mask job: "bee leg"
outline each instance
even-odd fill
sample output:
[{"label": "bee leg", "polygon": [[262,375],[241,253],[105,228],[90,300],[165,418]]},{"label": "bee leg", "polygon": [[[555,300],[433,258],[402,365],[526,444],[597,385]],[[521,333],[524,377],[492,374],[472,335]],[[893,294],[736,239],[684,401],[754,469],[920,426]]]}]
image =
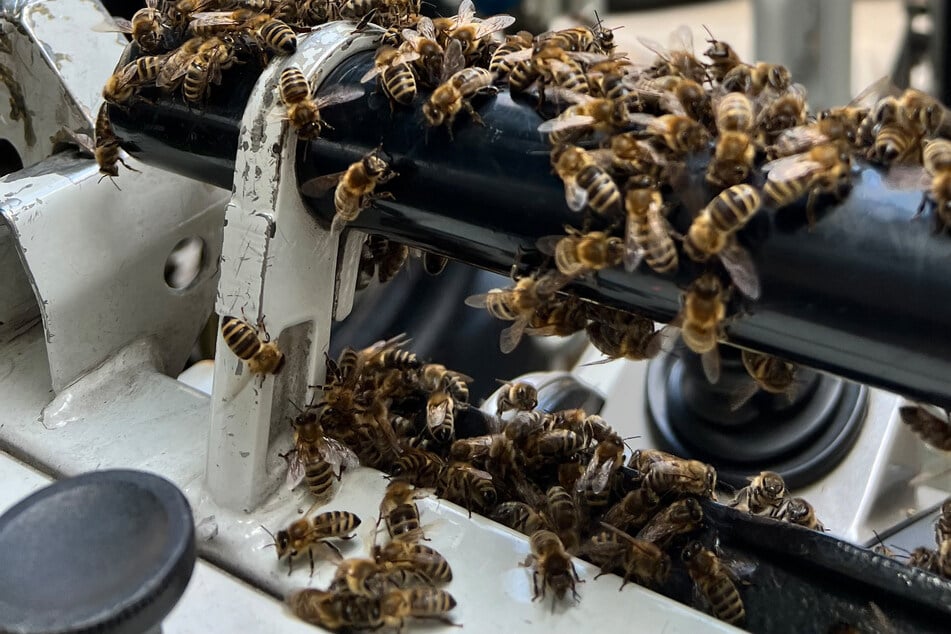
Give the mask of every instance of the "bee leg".
[{"label": "bee leg", "polygon": [[807,199],[806,214],[807,221],[809,230],[812,231],[817,223],[816,219],[815,208],[818,195],[818,190],[814,187],[810,192]]},{"label": "bee leg", "polygon": [[288,576],[291,576],[293,569],[293,561],[296,553],[291,553],[288,559]]},{"label": "bee leg", "polygon": [[544,586],[542,586],[540,590],[538,579],[538,572],[536,569],[533,573],[533,601],[544,598],[545,592]]},{"label": "bee leg", "polygon": [[[332,543],[327,541],[321,542],[327,546],[339,556],[342,558],[342,554],[340,550]],[[350,536],[351,539],[354,536]],[[350,539],[348,538],[343,538],[346,539]]]},{"label": "bee leg", "polygon": [[112,176],[107,174],[102,175],[100,178],[98,182],[102,183],[101,182],[102,180],[108,176],[110,180],[114,187],[116,187],[117,191],[123,191],[119,187],[115,181],[115,177]]},{"label": "bee leg", "polygon": [[473,122],[481,126],[485,127],[485,123],[481,117],[472,106],[469,102],[464,102],[464,107],[469,115]]},{"label": "bee leg", "polygon": [[310,566],[310,578],[312,579],[314,573],[315,565],[313,553],[313,549],[308,549],[309,560]]},{"label": "bee leg", "polygon": [[915,214],[912,217],[913,219],[921,216],[925,212],[926,206],[930,203],[930,198],[927,192],[922,192],[921,200]]}]

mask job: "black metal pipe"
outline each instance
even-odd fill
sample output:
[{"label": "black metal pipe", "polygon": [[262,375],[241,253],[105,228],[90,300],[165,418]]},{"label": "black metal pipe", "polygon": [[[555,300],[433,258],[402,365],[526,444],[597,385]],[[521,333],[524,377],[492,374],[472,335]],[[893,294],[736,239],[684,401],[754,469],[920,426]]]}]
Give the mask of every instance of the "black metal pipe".
[{"label": "black metal pipe", "polygon": [[[755,257],[764,292],[756,303],[733,297],[737,313],[728,326],[729,341],[785,357],[805,365],[951,408],[951,277],[944,272],[951,259],[951,240],[933,233],[929,214],[914,218],[922,194],[887,190],[877,169],[864,165],[855,171],[853,192],[840,204],[824,207],[813,231],[805,226],[803,202],[777,212],[761,211],[740,235]],[[541,262],[533,247],[540,236],[561,233],[565,224],[579,225],[581,217],[566,209],[561,182],[550,172],[548,145],[535,129],[542,120],[529,102],[513,101],[506,91],[474,102],[486,126],[474,125],[463,111],[458,118],[451,141],[445,128],[427,129],[418,108],[392,111],[385,97],[369,86],[367,98],[324,111],[324,117],[334,128],[298,149],[298,182],[340,170],[382,143],[400,175],[385,186],[396,198],[364,211],[351,225],[367,232],[380,233],[486,269],[507,273],[517,257],[525,269]],[[134,155],[221,186],[229,148],[236,148],[240,112],[229,126],[221,108],[210,117],[159,101],[154,105],[142,104],[116,119],[120,134],[135,142]],[[686,260],[676,276],[658,276],[643,267],[633,274],[614,269],[577,285],[579,294],[668,322],[679,311],[682,289],[701,269]],[[370,53],[354,56],[330,75],[329,82],[356,83],[370,63]],[[328,223],[334,211],[329,196],[308,200],[319,222]],[[670,216],[676,228],[685,231],[691,215],[681,208]],[[212,155],[215,175],[193,166]],[[204,147],[204,137],[219,137],[218,147]],[[690,167],[700,171],[705,157],[699,157]],[[238,99],[222,98],[232,108]]]}]

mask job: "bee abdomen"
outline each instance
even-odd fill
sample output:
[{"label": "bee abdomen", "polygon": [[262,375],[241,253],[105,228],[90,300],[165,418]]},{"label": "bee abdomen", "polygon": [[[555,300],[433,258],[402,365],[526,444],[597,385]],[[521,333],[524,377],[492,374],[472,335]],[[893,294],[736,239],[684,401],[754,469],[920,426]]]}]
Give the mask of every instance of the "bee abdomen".
[{"label": "bee abdomen", "polygon": [[735,231],[744,225],[760,207],[761,201],[761,195],[751,185],[741,184],[728,188],[717,197],[711,210],[711,218],[718,229],[725,232]]},{"label": "bee abdomen", "polygon": [[578,184],[588,192],[588,205],[598,213],[605,215],[616,209],[620,209],[621,195],[617,186],[608,174],[602,169],[595,165],[589,165],[582,169],[577,178]]},{"label": "bee abdomen", "polygon": [[259,32],[261,37],[269,48],[277,52],[285,54],[293,54],[297,49],[297,40],[296,35],[292,29],[286,24],[279,20],[271,20],[260,28]]},{"label": "bee abdomen", "polygon": [[417,88],[415,76],[409,66],[404,64],[394,68],[387,69],[382,75],[382,80],[384,88],[387,94],[392,100],[404,105],[408,105],[412,103],[417,93]]},{"label": "bee abdomen", "polygon": [[731,581],[725,578],[718,578],[717,580],[709,584],[707,588],[709,601],[717,618],[727,623],[736,624],[742,622],[745,617],[745,611],[742,601],[736,588]]},{"label": "bee abdomen", "polygon": [[351,532],[359,526],[362,521],[354,513],[343,511],[329,511],[318,515],[314,517],[313,522],[314,530],[322,537],[342,536]]},{"label": "bee abdomen", "polygon": [[420,519],[418,509],[414,503],[397,505],[385,518],[388,531],[391,537],[395,539],[402,535],[420,530]]},{"label": "bee abdomen", "polygon": [[226,316],[222,322],[222,338],[236,356],[246,361],[252,358],[261,349],[261,342],[257,334],[249,324],[237,318]]},{"label": "bee abdomen", "polygon": [[310,91],[309,82],[301,70],[295,67],[290,67],[282,71],[279,82],[281,98],[285,104],[298,103],[309,97]]},{"label": "bee abdomen", "polygon": [[332,465],[323,460],[317,460],[306,465],[305,472],[305,483],[309,491],[318,498],[323,498],[329,493],[333,486],[336,475]]}]

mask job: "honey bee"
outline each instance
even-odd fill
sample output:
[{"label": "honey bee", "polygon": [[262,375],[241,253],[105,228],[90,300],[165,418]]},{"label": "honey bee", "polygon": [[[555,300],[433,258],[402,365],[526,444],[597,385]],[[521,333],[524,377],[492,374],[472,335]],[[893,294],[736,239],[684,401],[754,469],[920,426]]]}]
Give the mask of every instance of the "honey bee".
[{"label": "honey bee", "polygon": [[661,107],[670,114],[685,115],[700,123],[705,129],[712,129],[715,119],[713,104],[711,97],[701,84],[691,80],[679,77],[672,77],[667,83],[666,93],[661,98]]},{"label": "honey bee", "polygon": [[303,72],[298,67],[288,67],[281,72],[279,83],[280,98],[287,109],[287,119],[298,132],[298,136],[303,139],[312,139],[318,137],[325,124],[320,115],[321,109],[356,99],[363,95],[363,89],[353,86],[337,86],[325,93],[316,97],[312,97],[312,87]]},{"label": "honey bee", "polygon": [[651,269],[659,273],[676,272],[678,265],[677,251],[670,234],[670,229],[663,215],[664,204],[662,195],[650,178],[631,181],[625,195],[624,202],[627,217],[625,231],[625,251],[623,259],[626,271],[634,271],[642,258]]},{"label": "honey bee", "polygon": [[644,475],[644,485],[660,496],[671,492],[681,495],[693,495],[715,499],[715,493],[717,474],[712,466],[697,460],[688,460],[658,451],[635,451],[629,464]]},{"label": "honey bee", "polygon": [[351,449],[333,439],[326,437],[316,414],[308,411],[293,420],[294,436],[294,447],[290,452],[293,456],[284,455],[288,460],[287,486],[291,489],[295,488],[301,481],[305,481],[308,489],[318,500],[325,500],[331,495],[334,481],[339,481],[344,471],[358,466],[359,462],[357,457]]},{"label": "honey bee", "polygon": [[422,366],[417,377],[419,387],[424,391],[431,392],[442,390],[447,392],[455,402],[455,408],[463,407],[468,403],[469,397],[468,382],[473,382],[472,378],[458,372],[449,370],[443,365],[430,363]]},{"label": "honey bee", "polygon": [[[926,174],[930,177],[928,185],[928,196],[935,212],[935,225],[937,229],[942,230],[951,225],[951,141],[944,139],[933,139],[926,142],[923,149],[923,163]],[[919,212],[923,210],[926,199],[923,199]]]},{"label": "honey bee", "polygon": [[570,279],[620,265],[623,261],[624,251],[623,240],[600,231],[583,233],[572,227],[566,226],[567,236],[552,236],[541,238],[538,242],[539,251],[553,256],[558,272]]},{"label": "honey bee", "polygon": [[482,45],[492,34],[505,29],[512,25],[515,21],[514,17],[502,14],[495,15],[483,20],[475,19],[475,6],[472,0],[463,0],[459,6],[454,26],[448,32],[448,37],[452,41],[457,41],[461,43],[463,53],[469,61],[474,60],[480,51]]},{"label": "honey bee", "polygon": [[649,487],[642,486],[629,492],[605,513],[603,521],[625,532],[630,532],[638,530],[644,526],[657,511],[660,504],[660,497]]},{"label": "honey bee", "polygon": [[939,559],[937,550],[924,547],[918,547],[911,551],[908,555],[906,563],[909,567],[918,568],[936,574],[940,574],[939,569]]},{"label": "honey bee", "polygon": [[564,486],[556,485],[549,488],[545,495],[547,510],[546,517],[550,525],[550,529],[557,534],[565,548],[570,552],[576,550],[579,544],[580,513],[574,497]]},{"label": "honey bee", "polygon": [[380,521],[384,521],[389,535],[393,540],[416,541],[423,537],[419,512],[414,500],[421,496],[421,492],[407,482],[394,480],[388,486],[380,505]]},{"label": "honey bee", "polygon": [[902,164],[913,164],[922,162],[921,148],[923,136],[909,121],[902,119],[896,122],[883,124],[876,133],[874,142],[868,153],[868,159],[883,165]]},{"label": "honey bee", "polygon": [[666,548],[677,535],[693,532],[700,528],[703,517],[702,508],[695,498],[686,498],[674,502],[653,516],[643,528],[637,533],[637,538],[651,542],[662,548]]},{"label": "honey bee", "polygon": [[113,104],[123,107],[130,103],[140,87],[156,82],[161,72],[165,67],[170,55],[147,55],[136,59],[120,68],[108,78],[102,93],[105,100]]},{"label": "honey bee", "polygon": [[633,95],[637,100],[647,92],[638,89],[636,83],[631,80],[631,69],[630,64],[625,58],[613,57],[608,59],[595,62],[588,66],[586,74],[592,96],[606,99],[619,100],[627,98],[627,102],[632,110],[636,111],[640,109],[640,104],[630,99]]},{"label": "honey bee", "polygon": [[718,340],[722,336],[726,314],[728,293],[716,275],[709,272],[703,274],[692,282],[683,296],[683,310],[675,321],[681,329],[680,334],[686,346],[695,353],[700,355],[704,372],[708,380],[714,384],[720,379],[720,357],[718,349]]},{"label": "honey bee", "polygon": [[621,207],[621,193],[615,182],[604,168],[599,164],[592,153],[573,145],[561,147],[551,154],[555,172],[562,180],[564,184],[566,202],[570,210],[577,212],[588,206],[597,214],[610,218],[617,214]]},{"label": "honey bee", "polygon": [[[284,354],[279,349],[277,343],[271,341],[262,321],[258,325],[257,329],[245,320],[229,316],[223,316],[221,326],[221,332],[222,340],[237,357],[247,363],[248,368],[252,374],[264,375],[269,374],[277,374],[283,367],[285,360]],[[258,332],[265,334],[263,340]]]},{"label": "honey bee", "polygon": [[783,478],[777,473],[769,471],[764,471],[756,476],[749,478],[750,484],[740,490],[730,505],[738,510],[758,515],[768,515],[782,502],[786,494],[786,488]]},{"label": "honey bee", "polygon": [[709,132],[698,122],[687,116],[682,115],[666,114],[658,117],[641,113],[632,113],[630,117],[631,122],[645,125],[645,133],[660,143],[675,155],[693,154],[706,149],[710,140]]},{"label": "honey bee", "polygon": [[939,510],[939,515],[935,522],[935,537],[936,543],[941,543],[951,538],[951,498],[944,500]]},{"label": "honey bee", "polygon": [[[542,122],[538,127],[539,133],[548,134],[551,145],[558,147],[572,140],[580,134],[590,131],[599,131],[612,132],[626,127],[634,114],[630,111],[628,98],[613,99],[597,98],[566,90],[557,90],[557,94],[574,103],[555,118]],[[587,82],[586,78],[582,72],[580,81]]]},{"label": "honey bee", "polygon": [[899,102],[903,116],[915,124],[924,136],[931,138],[937,136],[946,118],[946,111],[941,102],[924,92],[913,89],[906,89],[899,98]]},{"label": "honey bee", "polygon": [[681,25],[670,36],[670,50],[666,50],[663,46],[647,38],[638,37],[638,41],[657,56],[652,66],[652,71],[655,77],[670,76],[670,75],[679,76],[700,84],[709,81],[705,65],[693,54],[693,37],[691,29],[685,25]]},{"label": "honey bee", "polygon": [[565,429],[555,429],[547,430],[542,427],[527,435],[523,448],[523,457],[530,466],[567,460],[573,457],[587,445],[584,435]]},{"label": "honey bee", "polygon": [[670,558],[654,543],[633,537],[608,524],[601,522],[602,531],[593,535],[586,546],[585,551],[593,562],[602,567],[598,577],[616,570],[623,571],[623,579],[620,590],[631,581],[643,585],[659,586],[668,578],[670,570]]},{"label": "honey bee", "polygon": [[548,529],[548,522],[544,516],[526,503],[518,501],[501,503],[491,515],[492,519],[528,536],[539,530]]},{"label": "honey bee", "polygon": [[439,390],[430,394],[426,407],[426,428],[429,433],[438,443],[450,443],[454,437],[454,419],[456,406],[454,400],[447,391]]},{"label": "honey bee", "polygon": [[[529,58],[535,75],[539,81],[540,95],[543,99],[549,86],[560,89],[556,92],[560,100],[571,101],[575,104],[583,97],[590,93],[590,85],[587,79],[584,67],[577,57],[585,54],[571,52],[557,46],[544,42],[531,51],[526,50],[512,54],[507,59],[516,63],[527,57]],[[550,138],[564,138],[564,134],[557,137],[553,134]]]},{"label": "honey bee", "polygon": [[709,604],[715,617],[732,625],[741,626],[745,620],[745,609],[732,572],[713,552],[703,547],[700,542],[694,541],[687,545],[682,552],[682,558],[692,579]]},{"label": "honey bee", "polygon": [[459,112],[464,109],[475,122],[481,124],[481,119],[469,100],[478,94],[494,91],[494,75],[486,69],[478,67],[465,68],[465,57],[458,39],[454,39],[447,45],[442,67],[439,86],[434,90],[422,109],[425,120],[429,126],[436,127],[446,124],[452,139],[452,125]]},{"label": "honey bee", "polygon": [[780,358],[744,349],[741,354],[741,360],[751,380],[747,385],[740,388],[735,394],[731,395],[730,409],[734,411],[739,409],[755,395],[758,391],[762,390],[770,394],[783,394],[790,403],[794,399],[797,392],[797,379],[798,367]]},{"label": "honey bee", "polygon": [[445,463],[439,455],[419,448],[403,446],[394,466],[393,473],[395,477],[406,480],[418,487],[435,487],[440,475],[444,469]]},{"label": "honey bee", "polygon": [[205,38],[225,32],[248,32],[267,50],[280,55],[289,55],[297,51],[297,38],[295,33],[285,22],[272,18],[268,13],[258,13],[249,9],[238,9],[233,11],[220,11],[204,12],[193,14],[189,23],[188,31],[192,35]]},{"label": "honey bee", "polygon": [[99,181],[106,177],[113,179],[118,176],[118,164],[120,163],[132,172],[140,171],[128,165],[122,157],[120,145],[121,140],[115,133],[108,115],[107,104],[103,103],[98,112],[95,127],[95,139],[93,153],[99,167],[99,173],[102,174]]},{"label": "honey bee", "polygon": [[809,528],[813,530],[824,531],[825,529],[821,522],[817,518],[814,509],[811,504],[802,498],[796,497],[791,498],[785,498],[780,505],[776,507],[770,515],[770,517]]},{"label": "honey bee", "polygon": [[518,279],[514,287],[503,289],[492,289],[488,293],[471,296],[465,300],[466,305],[477,308],[486,308],[490,315],[498,319],[515,322],[511,326],[503,330],[500,336],[500,348],[503,353],[508,353],[515,349],[527,327],[538,309],[545,305],[564,282],[560,277],[549,274],[522,277]]},{"label": "honey bee", "polygon": [[513,35],[507,35],[504,42],[496,48],[489,61],[488,70],[500,78],[505,78],[509,76],[518,63],[507,57],[513,53],[533,48],[534,37],[529,31],[520,31]]},{"label": "honey bee", "polygon": [[450,611],[457,605],[455,599],[447,592],[440,589],[425,587],[398,589],[391,590],[383,596],[381,605],[384,624],[402,631],[405,619],[409,617],[435,619],[454,626],[458,625],[444,615]]},{"label": "honey bee", "polygon": [[537,406],[538,400],[538,394],[535,386],[530,383],[523,381],[510,382],[498,381],[505,387],[499,395],[497,401],[497,416],[500,417],[507,411],[531,411]]},{"label": "honey bee", "polygon": [[815,146],[807,152],[774,160],[764,165],[763,170],[768,172],[768,178],[762,190],[762,201],[767,206],[778,209],[792,203],[808,192],[806,214],[810,226],[815,225],[815,206],[821,194],[830,194],[840,199],[847,192],[850,184],[851,160],[849,154],[838,145],[829,143]]},{"label": "honey bee", "polygon": [[321,176],[304,183],[301,191],[308,196],[319,197],[333,186],[335,214],[330,231],[339,232],[347,222],[355,220],[362,210],[373,204],[374,200],[393,197],[389,192],[377,192],[377,187],[390,181],[398,175],[391,167],[388,161],[383,158],[381,149],[377,148],[352,164],[343,172]]},{"label": "honey bee", "polygon": [[557,47],[566,51],[581,52],[594,52],[607,53],[600,45],[597,34],[588,26],[577,26],[565,29],[543,33],[538,36],[537,40],[540,45]]},{"label": "honey bee", "polygon": [[446,466],[437,481],[436,490],[438,496],[461,505],[467,509],[470,517],[473,509],[485,513],[495,506],[497,499],[497,493],[491,474],[473,467],[465,463],[455,462]]},{"label": "honey bee", "polygon": [[556,533],[548,530],[540,530],[533,533],[530,537],[531,553],[522,565],[533,565],[533,600],[544,599],[548,588],[553,592],[555,600],[563,600],[569,589],[576,601],[580,598],[576,590],[576,583],[581,581],[570,555],[567,551]]},{"label": "honey bee", "polygon": [[593,314],[589,309],[589,315],[592,319],[585,328],[590,343],[607,357],[605,362],[620,358],[636,361],[654,357],[663,349],[676,341],[675,329],[665,329],[659,332],[655,330],[653,320],[644,317],[605,307],[601,307]]},{"label": "honey bee", "polygon": [[311,576],[314,570],[314,561],[313,548],[319,545],[326,545],[339,555],[339,551],[332,543],[325,541],[330,538],[351,539],[354,535],[348,535],[360,525],[360,518],[350,512],[332,511],[317,515],[311,520],[304,518],[294,521],[285,529],[280,530],[274,535],[262,527],[272,538],[277,551],[278,560],[288,558],[289,567],[288,576],[292,573],[294,559],[305,552],[309,555]]},{"label": "honey bee", "polygon": [[738,66],[744,64],[739,56],[729,44],[720,40],[716,39],[707,27],[704,27],[709,36],[707,43],[711,45],[704,52],[704,56],[711,58],[711,63],[707,66],[707,70],[713,80],[717,82],[723,82],[724,78],[729,71]]},{"label": "honey bee", "polygon": [[368,286],[374,275],[377,275],[379,282],[383,284],[391,280],[403,267],[409,256],[409,248],[404,244],[391,240],[379,235],[369,235],[362,248],[360,263],[360,276],[358,277],[357,290],[362,290]]},{"label": "honey bee", "polygon": [[396,540],[382,546],[374,546],[372,550],[372,558],[386,570],[403,570],[421,576],[429,585],[447,583],[452,580],[452,573],[450,565],[444,557],[434,549],[418,543]]},{"label": "honey bee", "polygon": [[225,70],[233,64],[233,56],[229,46],[221,39],[214,37],[202,43],[185,68],[182,84],[182,92],[186,102],[195,104],[203,102],[207,97],[212,85],[221,84],[221,71]]},{"label": "honey bee", "polygon": [[404,105],[410,105],[416,97],[417,88],[415,75],[410,64],[421,56],[415,51],[402,51],[389,46],[380,46],[376,51],[374,59],[374,65],[361,79],[361,83],[365,83],[378,76],[384,93],[393,102]]},{"label": "honey bee", "polygon": [[623,464],[624,445],[620,440],[611,438],[599,442],[581,477],[576,484],[576,490],[589,507],[605,506],[608,502],[614,478],[618,470]]},{"label": "honey bee", "polygon": [[383,566],[372,559],[360,558],[348,558],[339,563],[329,587],[330,591],[347,592],[364,596],[379,596],[391,588],[403,588],[415,585],[425,585],[429,582],[422,576],[408,570]]},{"label": "honey bee", "polygon": [[558,336],[565,337],[584,329],[587,323],[587,316],[584,303],[574,295],[558,294],[536,310],[525,331],[527,334],[541,336]]},{"label": "honey bee", "polygon": [[951,417],[947,416],[943,419],[935,415],[922,406],[912,406],[906,405],[899,408],[900,417],[902,421],[906,425],[928,445],[943,451],[951,451]]},{"label": "honey bee", "polygon": [[287,597],[286,602],[295,616],[308,623],[333,631],[339,631],[351,629],[378,629],[384,624],[381,600],[378,596],[369,596],[347,592],[318,590],[313,588],[307,588],[296,591]]},{"label": "honey bee", "polygon": [[763,144],[772,144],[784,130],[797,127],[806,124],[807,110],[805,98],[800,92],[792,91],[772,100],[758,113],[756,121],[756,129],[763,137]]}]

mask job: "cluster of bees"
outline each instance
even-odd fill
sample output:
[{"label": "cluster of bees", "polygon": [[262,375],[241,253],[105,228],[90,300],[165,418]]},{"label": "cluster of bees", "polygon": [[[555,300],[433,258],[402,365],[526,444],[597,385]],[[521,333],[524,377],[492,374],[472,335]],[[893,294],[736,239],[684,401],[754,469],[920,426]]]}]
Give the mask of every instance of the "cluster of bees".
[{"label": "cluster of bees", "polygon": [[[401,336],[358,350],[346,348],[336,360],[326,359],[327,381],[320,401],[306,407],[293,421],[294,445],[287,454],[289,487],[304,483],[319,505],[330,502],[345,471],[359,464],[387,472],[391,482],[380,505],[379,523],[385,524],[390,543],[374,547],[370,557],[341,560],[331,586],[324,590],[305,590],[292,594],[288,603],[301,618],[330,629],[372,628],[382,624],[401,625],[406,617],[446,619],[456,600],[438,586],[451,580],[449,564],[437,551],[421,543],[425,536],[415,500],[433,494],[498,521],[530,537],[531,555],[521,564],[531,568],[534,598],[575,599],[578,575],[571,558],[578,555],[600,566],[602,574],[615,571],[628,581],[656,588],[666,583],[676,562],[681,562],[710,610],[716,617],[738,625],[746,618],[738,579],[730,564],[697,538],[705,522],[700,500],[716,499],[717,473],[710,465],[656,450],[635,450],[626,461],[624,439],[600,417],[577,409],[549,413],[537,409],[538,393],[530,383],[506,382],[497,400],[496,417],[487,416],[485,433],[473,436],[458,435],[456,423],[469,410],[469,378],[438,364],[426,363],[404,348],[407,339]],[[737,493],[734,505],[741,510],[820,531],[824,529],[807,501],[787,496],[781,476],[763,472]],[[344,536],[360,522],[349,513],[335,511],[300,520],[273,536],[279,558],[310,554],[333,538]],[[281,371],[274,343],[258,340],[254,326],[233,318],[223,322],[224,342],[258,374]],[[263,353],[266,364],[254,356]]]},{"label": "cluster of bees", "polygon": [[951,499],[947,499],[940,507],[940,513],[935,523],[934,532],[936,548],[931,548],[924,546],[913,549],[907,556],[908,565],[951,579]]}]

